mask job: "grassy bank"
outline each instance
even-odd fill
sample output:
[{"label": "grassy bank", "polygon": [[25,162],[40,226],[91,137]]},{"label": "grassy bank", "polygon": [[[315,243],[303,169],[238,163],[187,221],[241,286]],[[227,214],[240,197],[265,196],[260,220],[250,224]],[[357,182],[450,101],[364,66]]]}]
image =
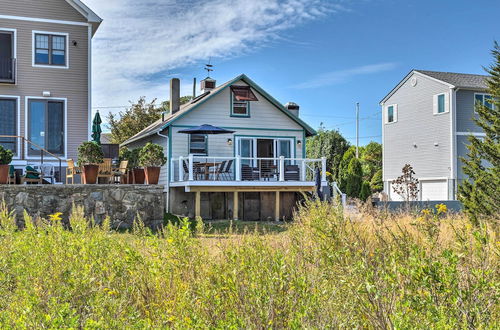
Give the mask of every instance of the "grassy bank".
[{"label": "grassy bank", "polygon": [[57,216],[47,220],[26,218],[27,228],[21,232],[15,229],[12,216],[4,209],[0,211],[0,327],[5,328],[76,327],[99,328],[168,327],[229,328],[353,328],[498,328],[500,324],[500,268],[498,223],[485,221],[476,228],[464,216],[449,216],[442,210],[414,216],[367,213],[361,220],[351,221],[332,205],[312,204],[300,210],[295,223],[266,234],[259,230],[227,231],[221,234],[222,227],[205,235],[202,225],[194,234],[186,224],[167,227],[154,235],[138,224],[132,233],[115,233],[109,229],[109,221],[101,227],[89,227],[78,208],[71,216],[72,231],[64,230]]}]

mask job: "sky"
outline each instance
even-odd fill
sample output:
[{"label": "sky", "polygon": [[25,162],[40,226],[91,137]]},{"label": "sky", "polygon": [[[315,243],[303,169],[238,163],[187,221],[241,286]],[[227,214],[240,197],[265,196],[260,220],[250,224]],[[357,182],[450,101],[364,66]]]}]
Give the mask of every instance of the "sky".
[{"label": "sky", "polygon": [[243,72],[282,103],[292,101],[301,105],[300,116],[314,128],[338,129],[350,142],[355,143],[356,130],[355,119],[356,102],[360,104],[360,145],[381,140],[381,114],[379,102],[407,73],[414,69],[482,74],[492,60],[490,53],[494,40],[500,41],[500,0],[220,0],[85,0],[86,4],[105,20],[93,40],[93,111],[99,109],[101,114],[119,111],[142,96],[163,101],[169,99],[169,80],[175,77],[181,79],[182,95],[191,95],[194,76],[199,81],[207,76],[204,67],[209,60],[216,70],[211,75],[220,85]]}]

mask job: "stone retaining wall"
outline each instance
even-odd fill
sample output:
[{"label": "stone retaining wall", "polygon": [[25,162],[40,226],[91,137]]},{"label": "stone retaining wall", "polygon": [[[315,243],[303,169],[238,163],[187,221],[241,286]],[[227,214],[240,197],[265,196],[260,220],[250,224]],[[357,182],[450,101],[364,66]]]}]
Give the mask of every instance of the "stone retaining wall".
[{"label": "stone retaining wall", "polygon": [[122,229],[127,229],[132,227],[135,218],[139,215],[147,227],[156,227],[162,224],[165,206],[164,197],[164,187],[160,185],[151,186],[145,185],[0,185],[0,202],[4,199],[8,207],[16,213],[18,222],[23,222],[23,211],[26,210],[32,217],[44,217],[59,212],[63,212],[63,219],[67,220],[72,208],[73,203],[80,206],[84,206],[86,217],[93,216],[98,224],[109,214],[113,228]]}]

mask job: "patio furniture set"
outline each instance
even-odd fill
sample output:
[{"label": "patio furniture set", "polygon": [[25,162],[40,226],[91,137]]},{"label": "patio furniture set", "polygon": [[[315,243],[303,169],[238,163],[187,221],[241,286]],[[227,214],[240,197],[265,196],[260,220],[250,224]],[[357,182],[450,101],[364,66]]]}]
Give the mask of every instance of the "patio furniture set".
[{"label": "patio furniture set", "polygon": [[[105,158],[101,164],[98,164],[99,167],[97,176],[98,180],[97,181],[98,183],[103,181],[107,184],[116,183],[128,183],[128,161],[121,161],[118,166],[114,166],[111,158]],[[74,184],[74,180],[76,176],[82,176],[82,170],[80,167],[76,166],[74,160],[68,158],[67,162],[66,177],[66,184]]]}]

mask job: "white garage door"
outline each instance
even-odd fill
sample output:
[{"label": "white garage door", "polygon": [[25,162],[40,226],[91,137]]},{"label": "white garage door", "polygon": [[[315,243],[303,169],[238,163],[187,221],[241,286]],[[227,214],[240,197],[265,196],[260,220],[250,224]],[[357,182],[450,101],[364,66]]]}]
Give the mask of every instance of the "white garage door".
[{"label": "white garage door", "polygon": [[448,185],[446,180],[437,180],[433,181],[421,181],[421,191],[422,201],[435,201],[448,200]]}]

